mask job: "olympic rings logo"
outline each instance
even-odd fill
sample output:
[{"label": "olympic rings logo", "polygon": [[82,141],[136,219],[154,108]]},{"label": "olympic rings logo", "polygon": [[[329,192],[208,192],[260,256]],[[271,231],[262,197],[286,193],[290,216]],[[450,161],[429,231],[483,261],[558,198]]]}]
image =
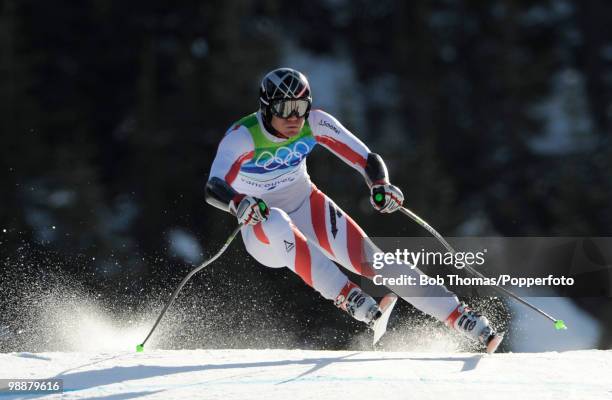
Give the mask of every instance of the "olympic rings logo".
[{"label": "olympic rings logo", "polygon": [[255,161],[255,165],[263,168],[267,171],[275,170],[283,166],[293,166],[299,164],[310,151],[310,147],[305,142],[297,142],[293,148],[284,146],[277,148],[274,154],[269,151],[262,152]]}]

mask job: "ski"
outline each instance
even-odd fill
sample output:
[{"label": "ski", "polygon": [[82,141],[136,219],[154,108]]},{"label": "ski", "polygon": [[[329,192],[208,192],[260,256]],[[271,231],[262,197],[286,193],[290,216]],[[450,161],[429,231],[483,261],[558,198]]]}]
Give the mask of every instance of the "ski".
[{"label": "ski", "polygon": [[389,318],[396,303],[398,298],[394,293],[389,293],[384,296],[379,305],[381,315],[374,323],[372,327],[374,334],[373,341],[373,345],[375,345],[385,333],[387,329]]},{"label": "ski", "polygon": [[491,338],[489,339],[487,344],[486,347],[486,351],[489,355],[495,352],[501,343],[504,337],[504,333],[502,332],[498,332],[500,333],[493,334]]}]

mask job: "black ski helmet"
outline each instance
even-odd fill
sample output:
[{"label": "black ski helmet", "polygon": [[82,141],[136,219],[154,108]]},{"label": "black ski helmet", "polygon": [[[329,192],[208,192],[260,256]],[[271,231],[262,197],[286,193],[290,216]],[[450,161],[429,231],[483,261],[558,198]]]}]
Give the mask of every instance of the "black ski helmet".
[{"label": "black ski helmet", "polygon": [[278,68],[266,74],[261,81],[260,90],[260,109],[267,125],[270,126],[272,118],[272,113],[270,109],[270,105],[274,100],[287,99],[307,99],[309,104],[305,118],[307,118],[310,110],[310,105],[312,102],[311,92],[308,80],[305,75],[298,71],[290,68]]}]

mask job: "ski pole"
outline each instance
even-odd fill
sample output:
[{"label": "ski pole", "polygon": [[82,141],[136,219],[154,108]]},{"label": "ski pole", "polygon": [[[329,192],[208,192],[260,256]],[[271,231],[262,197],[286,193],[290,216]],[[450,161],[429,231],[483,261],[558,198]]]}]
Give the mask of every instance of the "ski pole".
[{"label": "ski pole", "polygon": [[170,299],[166,304],[149,333],[141,344],[138,344],[136,348],[137,352],[142,352],[144,349],[144,345],[150,337],[169,307],[174,301],[183,287],[191,277],[203,268],[213,262],[222,255],[234,239],[244,224],[239,224],[230,235],[221,249],[213,256],[191,271],[182,281],[173,293]]},{"label": "ski pole", "polygon": [[[567,329],[563,320],[556,319],[544,311],[528,302],[510,291],[496,284],[493,288],[499,292],[507,295],[513,298],[517,301],[537,312],[553,322],[556,329],[558,330],[563,329]],[[456,252],[452,246],[432,227],[424,220],[416,214],[407,208],[403,207],[400,207],[400,211],[412,219],[432,234],[448,251],[454,255]],[[483,278],[486,278],[482,274],[470,266],[466,266],[465,269],[473,275]]]}]

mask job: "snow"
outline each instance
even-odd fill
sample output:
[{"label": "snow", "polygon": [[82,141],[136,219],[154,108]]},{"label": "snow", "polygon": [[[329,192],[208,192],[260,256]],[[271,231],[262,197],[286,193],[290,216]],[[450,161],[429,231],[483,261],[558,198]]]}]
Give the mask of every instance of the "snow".
[{"label": "snow", "polygon": [[563,351],[595,348],[598,345],[602,329],[599,323],[587,313],[577,307],[571,299],[560,297],[531,297],[523,296],[523,299],[546,311],[557,318],[564,320],[569,329],[558,331],[554,330],[553,323],[535,313],[526,310],[524,306],[514,301],[509,302],[510,306],[516,313],[511,323],[511,334],[508,338],[514,351],[524,352]]},{"label": "snow", "polygon": [[[490,355],[469,353],[427,353],[370,351],[360,352],[336,351],[271,350],[145,350],[144,354],[135,352],[21,353],[0,354],[0,378],[59,378],[64,380],[64,395],[44,395],[48,399],[70,399],[93,398],[116,399],[140,398],[175,399],[197,398],[212,399],[380,399],[437,399],[447,397],[454,400],[491,398],[496,399],[597,399],[612,398],[612,351],[592,350],[539,353],[511,353]],[[21,398],[37,398],[36,394]]]},{"label": "snow", "polygon": [[194,264],[198,264],[202,262],[202,256],[203,250],[198,241],[197,238],[184,230],[177,228],[170,231],[169,236],[170,252],[175,254],[186,262]]},{"label": "snow", "polygon": [[541,119],[544,123],[544,129],[541,134],[530,140],[529,144],[532,150],[540,154],[549,155],[569,154],[579,151],[586,151],[593,148],[596,144],[595,137],[593,133],[593,123],[590,118],[586,93],[586,79],[579,71],[567,68],[558,72],[553,79],[553,85],[550,97],[531,109],[533,116]]}]

